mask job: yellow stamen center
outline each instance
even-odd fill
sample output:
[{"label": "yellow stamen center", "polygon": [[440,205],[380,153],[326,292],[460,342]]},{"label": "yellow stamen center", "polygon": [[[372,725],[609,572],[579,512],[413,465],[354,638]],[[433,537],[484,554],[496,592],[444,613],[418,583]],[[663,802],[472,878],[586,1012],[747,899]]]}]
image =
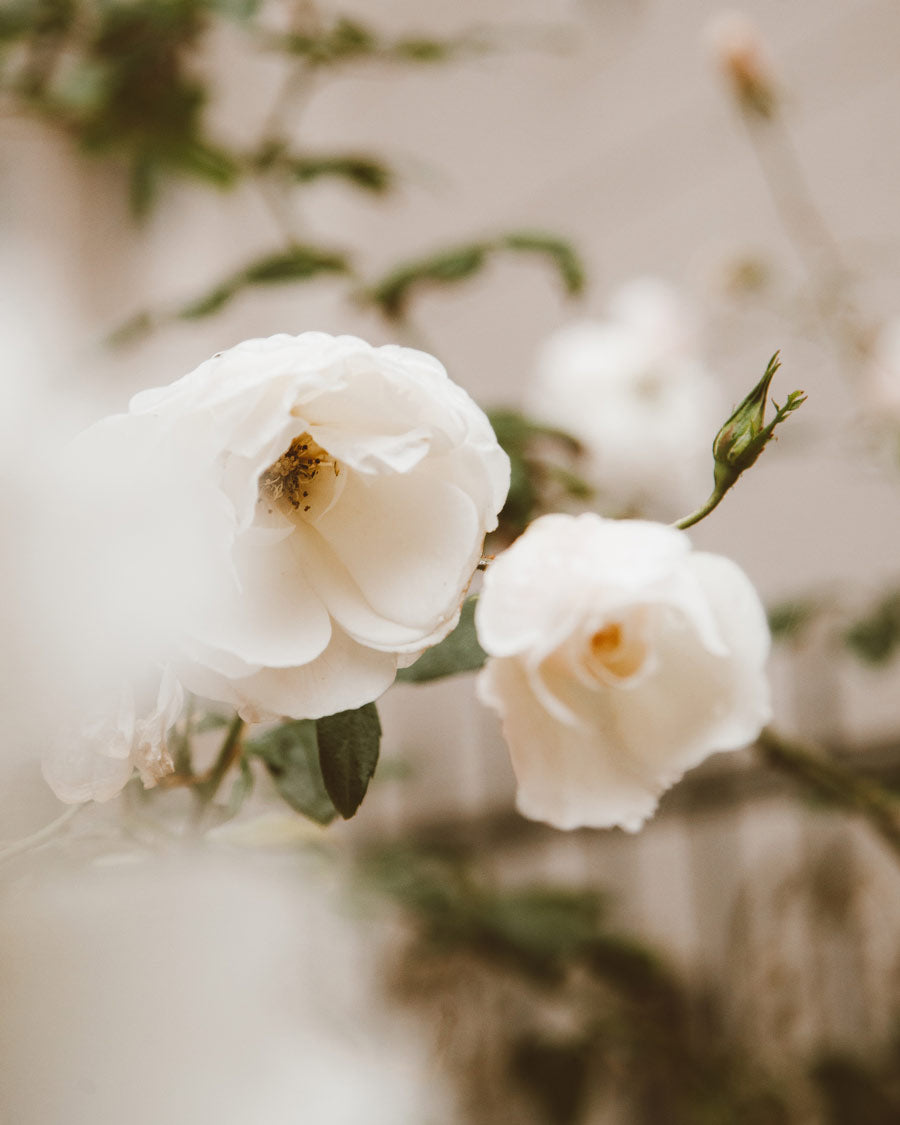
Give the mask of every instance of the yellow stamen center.
[{"label": "yellow stamen center", "polygon": [[310,499],[312,485],[321,471],[331,466],[336,477],[339,472],[338,463],[305,432],[294,439],[285,453],[267,469],[262,474],[259,481],[259,496],[272,502],[287,501],[294,510],[308,512],[311,506]]},{"label": "yellow stamen center", "polygon": [[627,635],[623,625],[617,622],[613,622],[597,630],[590,636],[589,643],[590,660],[595,670],[602,669],[617,680],[628,680],[640,671],[646,658],[646,646],[642,639],[631,630]]}]

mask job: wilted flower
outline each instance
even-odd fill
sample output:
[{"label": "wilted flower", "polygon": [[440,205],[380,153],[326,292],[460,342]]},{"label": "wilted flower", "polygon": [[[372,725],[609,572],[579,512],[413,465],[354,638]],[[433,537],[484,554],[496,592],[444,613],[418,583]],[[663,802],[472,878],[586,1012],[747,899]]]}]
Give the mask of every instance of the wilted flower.
[{"label": "wilted flower", "polygon": [[624,287],[611,305],[608,319],[571,323],[552,336],[542,349],[528,405],[534,416],[572,434],[585,445],[588,474],[607,510],[672,518],[695,505],[709,490],[711,440],[723,413],[718,386],[695,356],[694,335],[689,316],[667,285],[647,278]]},{"label": "wilted flower", "polygon": [[137,395],[128,414],[105,422],[122,439],[149,426],[160,462],[174,461],[189,493],[205,504],[202,570],[184,548],[185,503],[173,504],[175,537],[164,545],[168,567],[185,570],[191,598],[177,597],[177,672],[184,685],[198,694],[232,704],[249,720],[276,715],[315,718],[372,701],[391,684],[399,659],[439,640],[454,627],[487,530],[493,529],[508,486],[509,465],[483,413],[431,355],[394,346],[375,348],[360,339],[312,333],[248,341],[219,354],[174,384]]},{"label": "wilted flower", "polygon": [[717,555],[693,552],[687,535],[670,527],[643,521],[613,521],[590,513],[579,516],[551,515],[538,519],[488,570],[475,615],[479,641],[490,657],[479,679],[479,697],[500,713],[518,782],[518,807],[524,815],[564,828],[621,826],[634,831],[654,812],[660,793],[713,752],[741,747],[754,739],[770,716],[769,693],[764,667],[770,642],[765,614],[752,584],[734,563]]}]

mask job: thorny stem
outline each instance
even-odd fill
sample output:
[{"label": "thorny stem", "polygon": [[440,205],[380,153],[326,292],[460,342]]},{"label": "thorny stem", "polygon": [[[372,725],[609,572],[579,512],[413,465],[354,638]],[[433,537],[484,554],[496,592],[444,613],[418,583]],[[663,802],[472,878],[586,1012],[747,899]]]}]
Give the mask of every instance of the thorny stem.
[{"label": "thorny stem", "polygon": [[786,738],[771,728],[766,728],[757,739],[756,748],[765,763],[796,779],[813,793],[846,810],[863,816],[900,859],[900,798],[889,789],[868,778],[862,777],[828,754]]}]

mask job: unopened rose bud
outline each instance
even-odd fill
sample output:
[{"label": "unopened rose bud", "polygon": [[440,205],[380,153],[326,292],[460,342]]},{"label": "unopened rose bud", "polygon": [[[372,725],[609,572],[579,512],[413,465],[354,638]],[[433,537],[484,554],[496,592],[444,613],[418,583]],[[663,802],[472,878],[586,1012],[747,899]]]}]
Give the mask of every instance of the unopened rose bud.
[{"label": "unopened rose bud", "polygon": [[726,12],[718,16],[708,25],[707,38],[716,59],[744,109],[765,118],[771,117],[775,111],[777,98],[773,76],[765,44],[755,24],[740,12]]},{"label": "unopened rose bud", "polygon": [[755,462],[765,445],[767,439],[762,436],[765,429],[765,416],[769,386],[780,365],[777,354],[771,359],[761,380],[742,401],[719,431],[713,443],[716,483],[722,482],[730,477],[735,479]]}]

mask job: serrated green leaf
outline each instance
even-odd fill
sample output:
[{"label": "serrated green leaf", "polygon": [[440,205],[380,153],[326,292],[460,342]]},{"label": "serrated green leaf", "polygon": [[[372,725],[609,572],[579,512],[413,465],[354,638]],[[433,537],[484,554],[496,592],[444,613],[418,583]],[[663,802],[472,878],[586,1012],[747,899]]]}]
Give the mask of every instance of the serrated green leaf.
[{"label": "serrated green leaf", "polygon": [[477,597],[470,597],[463,605],[459,622],[453,631],[443,640],[423,653],[414,664],[398,671],[397,681],[409,683],[423,683],[453,675],[480,669],[486,661],[486,654],[478,642],[475,627],[474,616]]},{"label": "serrated green leaf", "polygon": [[245,755],[255,755],[262,760],[271,776],[280,795],[293,809],[317,823],[326,825],[334,819],[336,810],[327,793],[320,766],[316,724],[313,720],[297,720],[286,722],[255,739],[245,743]]},{"label": "serrated green leaf", "polygon": [[344,819],[350,819],[355,814],[364,797],[377,765],[380,745],[381,727],[374,702],[357,709],[344,711],[317,720],[316,724],[321,773],[327,793],[337,810]]}]

